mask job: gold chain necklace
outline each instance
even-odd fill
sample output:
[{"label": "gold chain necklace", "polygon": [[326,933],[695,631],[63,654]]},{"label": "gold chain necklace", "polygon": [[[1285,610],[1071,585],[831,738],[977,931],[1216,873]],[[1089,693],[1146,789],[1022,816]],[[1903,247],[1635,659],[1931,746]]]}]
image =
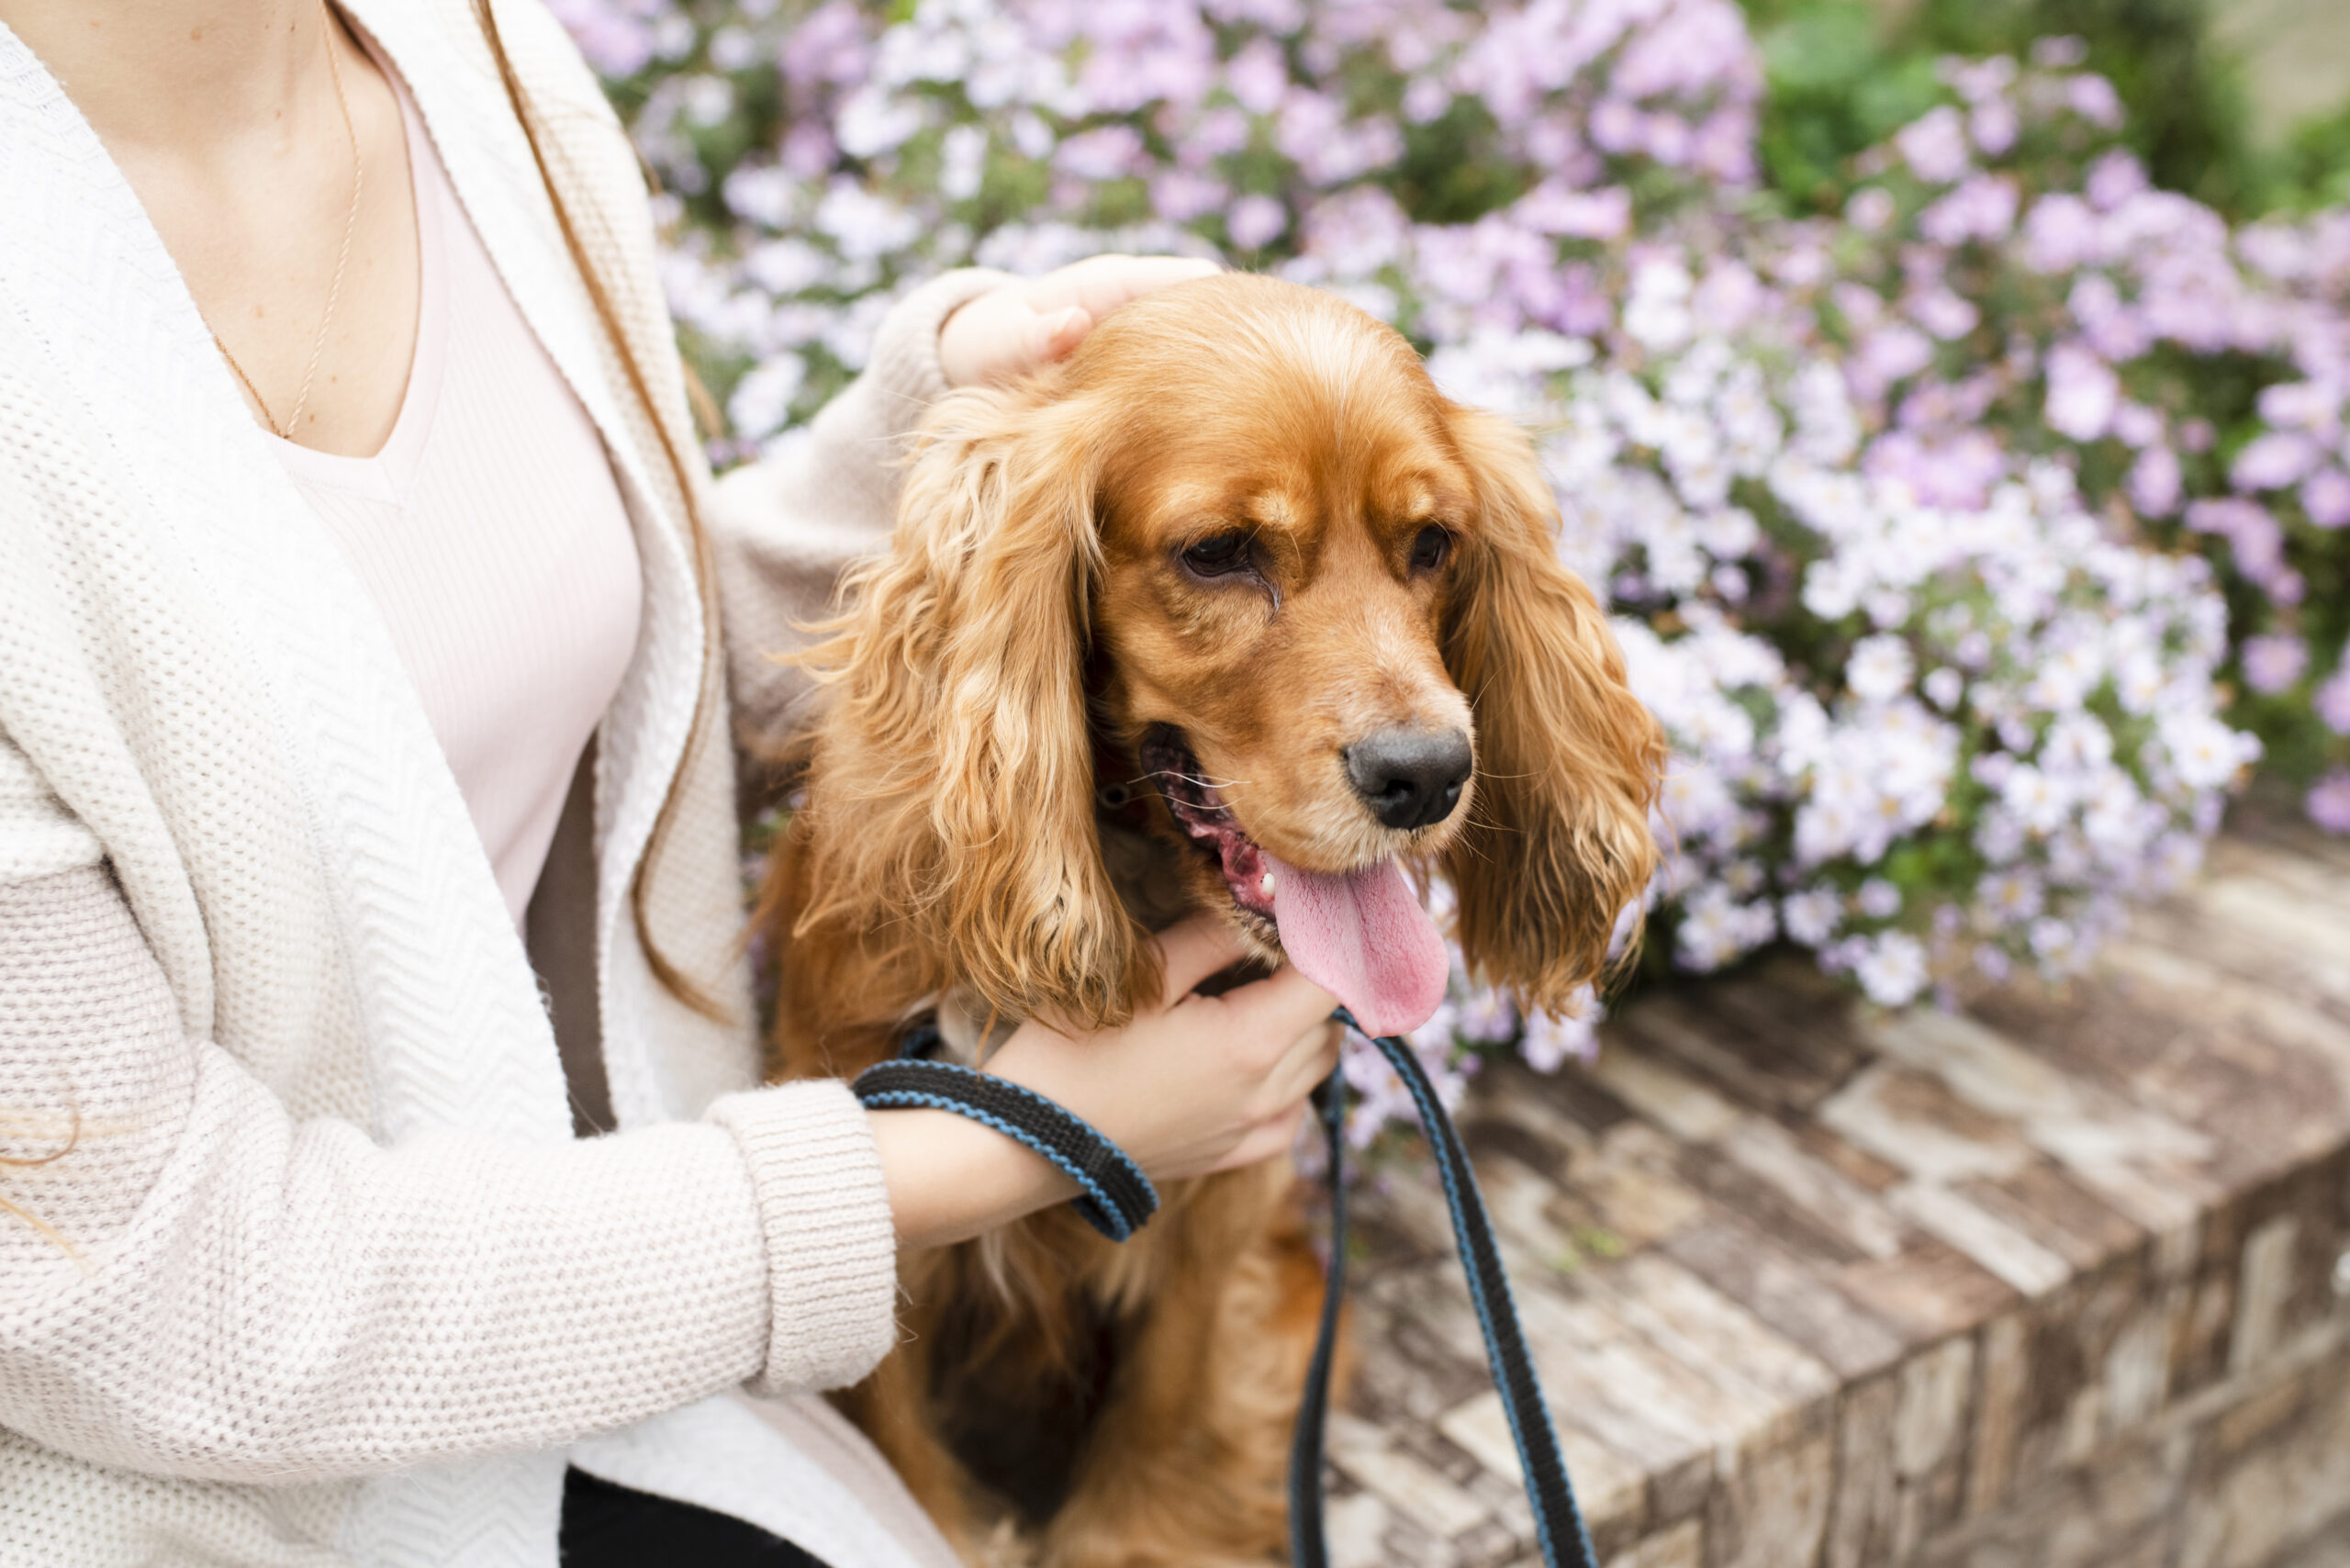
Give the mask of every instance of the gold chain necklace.
[{"label": "gold chain necklace", "polygon": [[353,171],[352,192],[326,308],[290,416],[283,425],[277,421],[252,381],[217,333],[212,333],[214,342],[273,432],[282,439],[292,440],[307,405],[333,318],[346,268],[364,188],[364,165],[332,35],[334,22],[325,0],[320,1],[322,34],[331,78],[352,154]]}]

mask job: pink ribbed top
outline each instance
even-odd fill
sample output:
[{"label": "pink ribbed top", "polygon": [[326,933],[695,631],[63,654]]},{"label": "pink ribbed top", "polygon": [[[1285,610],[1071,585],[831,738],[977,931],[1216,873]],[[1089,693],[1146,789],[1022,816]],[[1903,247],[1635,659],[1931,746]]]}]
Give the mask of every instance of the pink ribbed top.
[{"label": "pink ribbed top", "polygon": [[289,476],[341,544],[380,610],[462,792],[518,927],[538,879],[575,767],[630,661],[637,637],[643,585],[633,533],[594,423],[523,319],[465,215],[403,84],[378,55],[400,101],[413,183],[421,279],[417,341],[402,407],[383,450],[369,458],[332,455],[278,440],[274,444]]}]

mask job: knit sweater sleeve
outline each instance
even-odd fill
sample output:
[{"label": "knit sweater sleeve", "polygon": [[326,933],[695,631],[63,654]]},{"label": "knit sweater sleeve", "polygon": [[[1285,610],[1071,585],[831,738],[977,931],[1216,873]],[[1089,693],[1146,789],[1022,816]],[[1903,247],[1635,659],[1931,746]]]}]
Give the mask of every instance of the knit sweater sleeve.
[{"label": "knit sweater sleeve", "polygon": [[69,818],[0,812],[0,836],[30,876],[0,874],[0,1426],[89,1460],[151,1473],[235,1481],[319,1480],[501,1449],[552,1445],[646,1417],[746,1380],[764,1387],[841,1385],[867,1372],[894,1339],[892,1246],[876,1156],[859,1108],[838,1083],[755,1091],[721,1101],[711,1120],[548,1147],[442,1133],[384,1147],[339,1119],[296,1122],[268,1088],[218,1044],[186,1036],[162,971],[104,865],[43,866],[76,857]]},{"label": "knit sweater sleeve", "polygon": [[894,522],[901,465],[923,415],[947,388],[937,353],[940,327],[957,307],[1011,278],[981,268],[946,273],[909,294],[882,320],[865,372],[803,430],[786,439],[767,459],[730,473],[715,486],[706,512],[718,567],[733,709],[744,733],[755,742],[778,740],[789,732],[810,683],[799,671],[776,660],[810,641],[801,628],[827,614],[841,570],[856,559],[886,548]]}]

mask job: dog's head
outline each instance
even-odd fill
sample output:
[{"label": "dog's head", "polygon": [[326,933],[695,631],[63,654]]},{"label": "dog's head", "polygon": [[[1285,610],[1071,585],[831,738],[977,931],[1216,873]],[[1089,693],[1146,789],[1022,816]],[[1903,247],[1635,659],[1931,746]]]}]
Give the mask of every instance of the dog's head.
[{"label": "dog's head", "polygon": [[1654,857],[1647,821],[1663,751],[1591,592],[1557,562],[1555,509],[1525,435],[1500,420],[1445,400],[1399,334],[1335,297],[1261,277],[1231,274],[1162,289],[1113,312],[1066,363],[1013,386],[955,392],[935,409],[907,479],[893,552],[854,578],[850,608],[815,659],[837,684],[817,749],[810,810],[829,814],[800,925],[856,913],[943,958],[940,976],[1010,1013],[1114,1022],[1155,986],[1142,934],[1111,891],[1095,823],[1100,755],[1133,760],[1158,831],[1184,841],[1189,891],[1270,955],[1282,951],[1378,1029],[1415,1025],[1442,992],[1444,963],[1402,868],[1441,866],[1458,889],[1457,933],[1472,964],[1537,1008],[1557,1009],[1602,969],[1617,916],[1646,883]]}]

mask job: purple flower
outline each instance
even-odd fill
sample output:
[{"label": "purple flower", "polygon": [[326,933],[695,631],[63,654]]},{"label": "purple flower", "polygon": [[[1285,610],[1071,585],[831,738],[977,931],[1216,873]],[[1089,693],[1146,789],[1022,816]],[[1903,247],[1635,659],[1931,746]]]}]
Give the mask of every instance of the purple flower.
[{"label": "purple flower", "polygon": [[2307,668],[2309,655],[2307,644],[2297,635],[2273,633],[2251,637],[2242,645],[2241,660],[2246,681],[2256,691],[2266,695],[2279,694],[2298,682]]},{"label": "purple flower", "polygon": [[1997,158],[2004,155],[2012,149],[2019,132],[2018,118],[2013,105],[2004,96],[1986,99],[1975,106],[1969,118],[1969,128],[1976,146],[1986,156]]},{"label": "purple flower", "polygon": [[2338,467],[2327,466],[2311,476],[2303,486],[2300,493],[2303,509],[2310,521],[2322,529],[2337,529],[2350,523],[2350,476]]},{"label": "purple flower", "polygon": [[2118,94],[2107,78],[2094,73],[2083,73],[2073,77],[2066,84],[2067,104],[2074,113],[2106,129],[2119,129],[2123,120],[2123,106]]},{"label": "purple flower", "polygon": [[2110,431],[2115,437],[2134,449],[2145,449],[2162,438],[2164,429],[2162,415],[2143,404],[2124,401],[2117,409]]},{"label": "purple flower", "polygon": [[1918,177],[1930,183],[1945,184],[1957,180],[1968,167],[1969,153],[1963,123],[1956,110],[1947,106],[1936,108],[1903,129],[1895,136],[1895,144]]},{"label": "purple flower", "polygon": [[2260,416],[2271,425],[2308,430],[2329,441],[2338,427],[2339,403],[2337,392],[2311,381],[2277,383],[2263,388],[2256,402]]},{"label": "purple flower", "polygon": [[1271,196],[1250,194],[1234,203],[1226,218],[1227,232],[1235,247],[1246,250],[1260,248],[1282,233],[1288,228],[1288,215],[1281,204]]},{"label": "purple flower", "polygon": [[2324,455],[2315,442],[2298,431],[2272,431],[2255,439],[2240,452],[2231,470],[2231,482],[2235,488],[2247,491],[2281,488],[2291,486],[2311,473]]},{"label": "purple flower", "polygon": [[2327,775],[2309,791],[2305,799],[2306,811],[2311,820],[2330,834],[2350,834],[2350,770],[2336,770]]},{"label": "purple flower", "polygon": [[1991,243],[2006,238],[2014,227],[2019,200],[2016,185],[2009,179],[1977,174],[1919,214],[1919,231],[1937,243],[1954,247],[1976,240]]},{"label": "purple flower", "polygon": [[2113,281],[2099,273],[2082,274],[2070,294],[2067,304],[2081,329],[2083,339],[2109,363],[2124,364],[2138,357],[2151,346],[2153,335],[2143,301],[2136,307],[2123,301]]},{"label": "purple flower", "polygon": [[1270,114],[1279,106],[1289,83],[1288,69],[1279,49],[1270,39],[1259,38],[1244,48],[1225,65],[1225,82],[1236,99],[1250,112],[1260,115]]},{"label": "purple flower", "polygon": [[644,69],[655,53],[653,32],[644,14],[648,7],[610,4],[609,0],[552,0],[549,8],[571,33],[581,52],[599,73],[610,77],[626,77]]},{"label": "purple flower", "polygon": [[2143,450],[2128,476],[2127,487],[2132,505],[2145,518],[2162,518],[2173,515],[2181,501],[2183,490],[2182,473],[2177,457],[2167,446],[2152,445]]},{"label": "purple flower", "polygon": [[1217,209],[1229,201],[1229,188],[1220,180],[1178,168],[1165,171],[1151,181],[1150,193],[1153,208],[1169,222],[1186,223]]},{"label": "purple flower", "polygon": [[1695,139],[1688,123],[1673,115],[1651,115],[1646,121],[1644,142],[1649,155],[1666,167],[1677,167],[1688,162]]},{"label": "purple flower", "polygon": [[778,63],[787,82],[804,92],[824,83],[846,86],[864,82],[870,71],[871,53],[863,22],[854,0],[831,0],[800,20],[789,33]]},{"label": "purple flower", "polygon": [[1752,270],[1741,262],[1725,259],[1715,262],[1695,289],[1691,301],[1692,315],[1706,331],[1727,336],[1740,331],[1765,305],[1769,297]]},{"label": "purple flower", "polygon": [[1641,114],[1632,104],[1621,98],[1612,96],[1602,100],[1593,110],[1588,122],[1587,132],[1594,145],[1609,153],[1621,154],[1632,151],[1639,142],[1642,133]]},{"label": "purple flower", "polygon": [[1963,338],[1980,323],[1980,312],[1975,306],[1945,287],[1937,286],[1919,295],[1908,303],[1910,315],[1934,337],[1946,341]]},{"label": "purple flower", "polygon": [[2100,227],[2094,210],[2081,197],[2068,193],[2054,193],[2038,199],[2025,220],[2025,258],[2028,265],[2046,274],[2070,272],[2100,254]]},{"label": "purple flower", "polygon": [[1906,430],[1896,430],[1872,442],[1863,460],[1863,471],[1874,477],[1899,480],[1922,505],[1973,510],[1984,506],[1993,487],[2006,476],[2006,458],[1997,440],[1983,430],[1962,430],[1928,439]]},{"label": "purple flower", "polygon": [[1731,186],[1748,185],[1756,178],[1756,161],[1751,109],[1739,104],[1726,104],[1708,117],[1698,129],[1692,163],[1697,172]]},{"label": "purple flower", "polygon": [[2053,429],[2075,441],[2088,442],[2100,438],[2108,430],[2120,400],[2120,382],[2109,366],[2078,343],[2059,343],[2047,354],[2045,418]]},{"label": "purple flower", "polygon": [[2344,659],[2335,671],[2317,690],[2312,704],[2315,714],[2327,728],[2338,734],[2350,734],[2350,650],[2345,650]]},{"label": "purple flower", "polygon": [[1081,133],[1061,142],[1053,158],[1055,169],[1092,184],[1119,179],[1137,173],[1146,156],[1141,135],[1128,125],[1112,125]]},{"label": "purple flower", "polygon": [[1869,333],[1847,365],[1847,374],[1856,394],[1871,402],[1882,398],[1894,384],[1923,370],[1933,362],[1932,342],[1924,333],[1905,323],[1896,322]]},{"label": "purple flower", "polygon": [[1575,190],[1554,179],[1537,185],[1511,209],[1514,216],[1533,231],[1581,239],[1611,240],[1622,237],[1630,228],[1633,210],[1629,192],[1620,185],[1595,191]]},{"label": "purple flower", "polygon": [[2100,211],[2110,212],[2128,199],[2147,188],[2148,183],[2143,168],[2133,155],[2116,149],[2099,158],[2090,171],[2085,188],[2091,204]]},{"label": "purple flower", "polygon": [[1880,186],[1870,185],[1858,190],[1847,204],[1845,218],[1856,228],[1870,233],[1881,232],[1892,222],[1897,212],[1897,206],[1893,196]]},{"label": "purple flower", "polygon": [[2188,506],[2186,519],[2190,529],[2227,538],[2237,570],[2253,581],[2267,588],[2272,597],[2286,597],[2282,528],[2269,512],[2251,500],[2240,498],[2220,498],[2198,500]]},{"label": "purple flower", "polygon": [[1439,118],[1454,102],[1454,94],[1439,80],[1431,76],[1419,76],[1415,78],[1405,89],[1402,107],[1405,119],[1414,124],[1426,124]]}]

